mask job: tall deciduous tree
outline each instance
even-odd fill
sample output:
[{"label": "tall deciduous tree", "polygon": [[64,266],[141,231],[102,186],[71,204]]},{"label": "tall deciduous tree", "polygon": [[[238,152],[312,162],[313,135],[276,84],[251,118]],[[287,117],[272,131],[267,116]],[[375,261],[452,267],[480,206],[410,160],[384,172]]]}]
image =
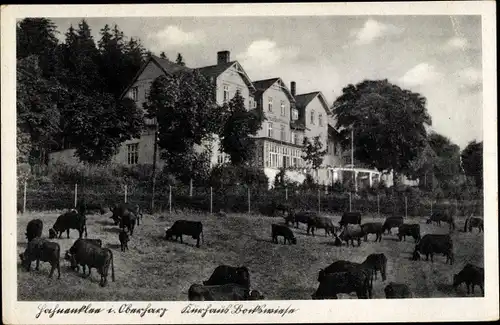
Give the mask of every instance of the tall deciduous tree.
[{"label": "tall deciduous tree", "polygon": [[[197,71],[186,71],[178,76],[163,75],[154,80],[151,87],[144,107],[147,111],[149,117],[156,117],[158,122],[159,139],[158,144],[163,151],[162,156],[171,168],[179,168],[188,166],[190,170],[194,171],[197,159],[193,149],[195,145],[200,146],[220,129],[220,121],[221,111],[215,101],[215,90],[213,85]],[[179,162],[186,156],[184,164]]]},{"label": "tall deciduous tree", "polygon": [[257,109],[246,111],[244,100],[238,90],[236,94],[229,102],[227,106],[223,106],[223,110],[228,109],[225,111],[223,125],[220,135],[222,149],[225,153],[229,154],[232,164],[237,165],[249,162],[254,155],[255,141],[251,136],[255,135],[261,127],[264,117],[261,111]]},{"label": "tall deciduous tree", "polygon": [[344,139],[344,147],[350,146],[351,132],[353,127],[355,153],[356,159],[380,170],[393,170],[396,174],[408,170],[411,161],[417,157],[424,148],[427,142],[426,126],[431,124],[431,119],[426,108],[426,100],[422,95],[401,88],[384,80],[366,80],[356,85],[351,84],[344,88],[341,96],[337,98],[333,106],[333,112],[338,120],[336,125]]},{"label": "tall deciduous tree", "polygon": [[304,161],[308,164],[314,169],[318,169],[321,165],[323,161],[324,156],[326,155],[327,151],[326,149],[322,150],[323,146],[319,136],[315,136],[311,141],[308,137],[304,137],[303,144],[303,151],[304,155],[303,157]]},{"label": "tall deciduous tree", "polygon": [[466,175],[473,178],[477,187],[482,189],[483,183],[483,142],[471,141],[462,152],[461,155],[462,167]]}]

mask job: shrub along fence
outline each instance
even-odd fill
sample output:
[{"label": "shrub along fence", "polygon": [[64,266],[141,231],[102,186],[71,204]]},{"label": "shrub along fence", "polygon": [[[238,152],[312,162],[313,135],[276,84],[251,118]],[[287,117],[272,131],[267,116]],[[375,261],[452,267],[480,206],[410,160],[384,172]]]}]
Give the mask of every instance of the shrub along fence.
[{"label": "shrub along fence", "polygon": [[186,209],[215,213],[221,211],[231,212],[256,213],[272,215],[277,204],[286,203],[296,209],[338,214],[350,210],[375,215],[427,216],[436,211],[449,210],[456,215],[483,215],[483,200],[451,200],[443,199],[437,200],[413,193],[383,191],[376,193],[359,195],[347,192],[329,192],[323,189],[309,190],[284,188],[270,189],[247,186],[243,184],[223,187],[200,187],[160,184],[155,187],[154,200],[150,181],[123,185],[119,184],[28,184],[21,184],[17,194],[18,212],[30,211],[41,211],[73,208],[78,200],[84,200],[90,209],[96,209],[100,207],[123,202],[138,204],[143,210],[157,212],[164,211],[171,212]]}]

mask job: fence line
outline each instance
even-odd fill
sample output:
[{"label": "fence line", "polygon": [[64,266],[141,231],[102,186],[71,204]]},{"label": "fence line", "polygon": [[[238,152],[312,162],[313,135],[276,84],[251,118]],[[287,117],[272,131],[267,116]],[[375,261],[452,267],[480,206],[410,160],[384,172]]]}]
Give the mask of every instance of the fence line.
[{"label": "fence line", "polygon": [[137,204],[148,210],[153,199],[155,200],[155,211],[165,210],[172,213],[172,208],[181,209],[207,210],[211,213],[222,210],[226,211],[271,214],[272,206],[286,201],[297,209],[315,210],[319,212],[330,212],[359,211],[379,216],[394,214],[398,214],[406,216],[421,215],[431,215],[435,210],[450,209],[460,215],[475,213],[479,215],[483,214],[483,203],[481,199],[462,200],[434,199],[419,195],[407,195],[407,193],[396,193],[392,196],[388,191],[361,196],[350,192],[337,192],[333,191],[321,193],[321,187],[314,190],[282,188],[276,188],[271,190],[243,185],[220,187],[196,187],[159,184],[153,196],[150,188],[146,184],[102,185],[68,184],[30,184],[24,182],[23,187],[18,193],[18,211],[65,209],[83,199],[88,204],[114,204],[122,201]]}]

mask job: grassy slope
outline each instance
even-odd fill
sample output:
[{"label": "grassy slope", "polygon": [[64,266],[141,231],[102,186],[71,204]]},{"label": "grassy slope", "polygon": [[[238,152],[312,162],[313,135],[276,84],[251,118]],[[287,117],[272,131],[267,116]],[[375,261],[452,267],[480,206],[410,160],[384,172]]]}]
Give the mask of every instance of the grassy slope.
[{"label": "grassy slope", "polygon": [[[127,253],[122,253],[119,248],[117,227],[113,226],[107,216],[94,215],[88,217],[88,228],[89,238],[99,238],[103,240],[103,246],[111,248],[114,253],[116,282],[109,281],[108,287],[102,288],[98,286],[99,276],[94,268],[91,278],[85,279],[68,269],[68,261],[61,261],[61,279],[48,279],[49,263],[41,263],[39,272],[32,270],[30,274],[21,269],[18,259],[18,300],[53,300],[57,301],[74,300],[101,301],[126,300],[187,300],[187,291],[190,285],[207,279],[218,264],[245,265],[250,268],[252,288],[262,291],[267,299],[279,300],[286,299],[309,299],[317,287],[317,276],[319,269],[325,267],[337,259],[343,259],[361,263],[370,253],[385,253],[388,258],[388,278],[384,284],[380,278],[374,282],[374,298],[384,298],[383,288],[390,281],[407,283],[416,297],[453,297],[466,295],[465,286],[456,291],[451,288],[452,277],[468,262],[483,266],[483,234],[462,232],[463,220],[459,218],[458,229],[453,235],[456,263],[452,266],[446,265],[444,256],[436,256],[433,264],[424,260],[415,262],[408,260],[415,245],[411,237],[405,242],[397,242],[397,236],[385,235],[380,243],[373,243],[374,236],[370,234],[368,243],[362,242],[360,247],[332,247],[332,237],[324,237],[324,230],[319,230],[315,237],[305,235],[304,224],[293,230],[298,238],[297,245],[283,245],[271,244],[270,225],[274,222],[282,222],[281,218],[241,215],[231,215],[223,217],[192,213],[167,216],[144,216],[144,222],[136,228]],[[192,238],[184,236],[184,244],[163,240],[164,227],[178,219],[201,220],[204,226],[204,242],[198,250]],[[18,253],[24,250],[26,243],[24,235],[27,223],[34,218],[41,218],[44,222],[44,237],[48,235],[48,230],[57,219],[58,213],[32,213],[18,217]],[[421,224],[422,233],[447,233],[448,226],[426,225],[423,219],[414,219]],[[68,250],[78,235],[74,229],[70,234],[70,239],[59,239],[62,251]],[[365,216],[363,222],[380,219]],[[341,295],[345,298],[356,298],[352,295]],[[479,296],[481,291],[477,287],[475,295]]]}]

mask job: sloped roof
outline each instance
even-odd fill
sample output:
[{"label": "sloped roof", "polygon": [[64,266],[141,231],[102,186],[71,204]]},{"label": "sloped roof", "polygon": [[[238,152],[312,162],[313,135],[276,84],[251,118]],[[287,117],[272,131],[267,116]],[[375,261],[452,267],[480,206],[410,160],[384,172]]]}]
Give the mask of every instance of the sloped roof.
[{"label": "sloped roof", "polygon": [[280,78],[269,78],[271,79],[260,80],[252,82],[256,89],[256,93],[255,96],[258,97],[273,85],[277,82],[281,82],[280,83],[285,93],[291,102],[295,103],[295,99],[289,90]]},{"label": "sloped roof", "polygon": [[317,92],[313,92],[305,94],[296,95],[295,97],[296,103],[296,107],[299,109],[307,107],[307,105],[320,93],[318,90]]},{"label": "sloped roof", "polygon": [[161,69],[164,74],[171,75],[176,75],[180,74],[184,72],[193,71],[190,68],[183,66],[177,64],[166,59],[163,59],[154,55],[150,55],[149,57],[139,70],[127,87],[125,88],[120,97],[123,97],[129,90],[143,72],[148,65],[152,63],[156,65]]},{"label": "sloped roof", "polygon": [[200,73],[208,77],[212,77],[217,78],[221,74],[232,66],[237,65],[237,69],[246,84],[248,88],[250,88],[251,92],[255,92],[256,90],[251,80],[246,73],[238,61],[231,61],[226,63],[215,65],[196,68]]}]

